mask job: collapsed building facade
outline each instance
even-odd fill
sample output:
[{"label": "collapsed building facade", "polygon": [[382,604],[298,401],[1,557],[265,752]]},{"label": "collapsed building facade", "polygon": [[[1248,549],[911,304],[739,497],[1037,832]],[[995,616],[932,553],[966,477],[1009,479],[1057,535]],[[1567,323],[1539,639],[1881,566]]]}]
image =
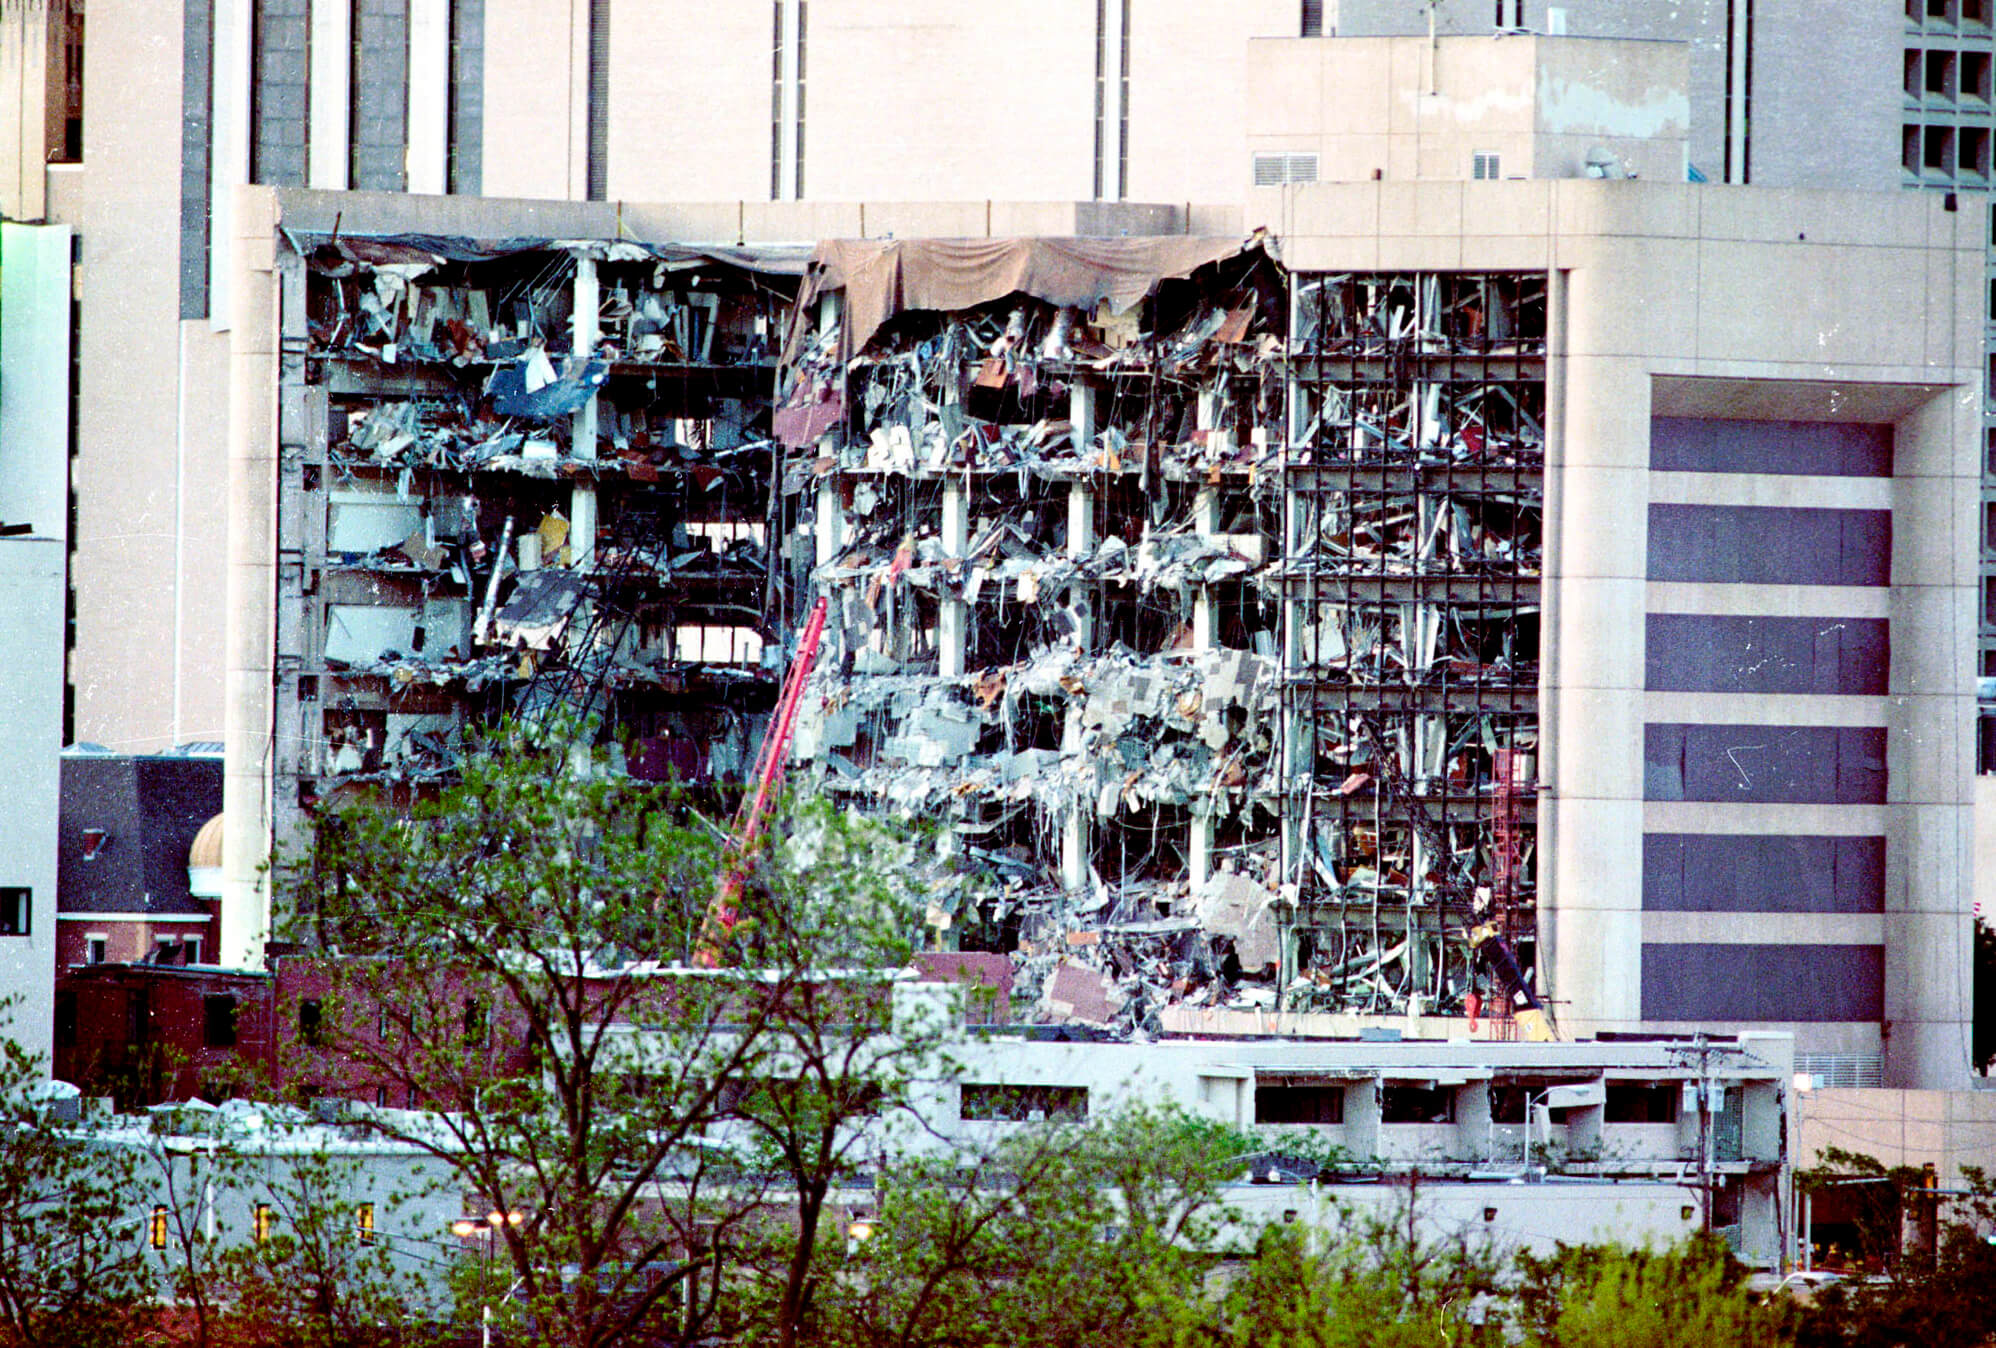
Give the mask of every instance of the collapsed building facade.
[{"label": "collapsed building facade", "polygon": [[[505,243],[287,232],[294,305],[284,391],[301,451],[287,461],[278,596],[300,659],[279,672],[273,826],[293,837],[317,802],[357,789],[407,795],[447,782],[468,732],[506,717],[602,745],[612,771],[723,791],[744,781],[807,610],[824,598],[831,635],[802,701],[794,753],[811,788],[904,817],[934,820],[979,885],[940,899],[929,916],[940,943],[1017,955],[1020,993],[1046,1016],[1135,1033],[1190,1027],[1193,1010],[1461,1015],[1496,976],[1476,969],[1466,933],[1484,923],[1531,959],[1538,470],[1543,450],[1543,276],[1290,276],[1267,238],[871,243],[732,249],[545,241]],[[1515,987],[1487,998],[1500,1017]]]},{"label": "collapsed building facade", "polygon": [[1145,206],[708,208],[478,201],[441,216],[413,200],[262,190],[246,194],[234,275],[230,690],[222,922],[224,958],[254,960],[269,927],[258,865],[338,791],[419,792],[447,779],[468,729],[508,716],[585,740],[604,769],[730,795],[748,774],[804,631],[825,614],[787,755],[798,788],[934,825],[967,879],[928,913],[932,945],[1010,964],[1013,1014],[1111,1034],[1524,1035],[1542,1003],[1565,1033],[1788,1030],[1809,1072],[1937,1081],[1965,1062],[1966,873],[1974,587],[1931,540],[1972,517],[1977,445],[1955,390],[1974,386],[1974,307],[1943,285],[1912,320],[1879,322],[1824,282],[1846,265],[1938,275],[1973,252],[1954,215],[1915,201],[1848,246],[1855,209],[1787,193],[1746,214],[1724,189],[1671,184],[1543,181],[1286,187],[1256,193],[1243,220],[1281,221],[1281,231],[1200,227],[1227,214]]},{"label": "collapsed building facade", "polygon": [[777,422],[793,460],[784,483],[817,543],[808,587],[831,602],[833,650],[820,664],[796,748],[822,789],[945,824],[969,861],[994,873],[1000,892],[979,911],[930,915],[961,942],[1014,951],[1044,1015],[1148,1033],[1213,1025],[1212,1011],[1460,1015],[1484,997],[1502,1017],[1529,970],[1479,970],[1467,933],[1480,925],[1532,958],[1531,850],[1545,302],[1543,275],[1292,275],[1259,237],[1231,240],[925,242],[827,245],[799,309],[797,378]]}]

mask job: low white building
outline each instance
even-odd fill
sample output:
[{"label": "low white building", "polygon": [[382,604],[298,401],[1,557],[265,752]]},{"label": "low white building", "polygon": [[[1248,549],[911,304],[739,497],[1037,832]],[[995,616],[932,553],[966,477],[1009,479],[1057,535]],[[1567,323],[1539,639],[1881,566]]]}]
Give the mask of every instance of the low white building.
[{"label": "low white building", "polygon": [[1001,1034],[972,1039],[951,1050],[961,1075],[926,1088],[917,1108],[944,1138],[985,1142],[1041,1121],[1100,1117],[1137,1103],[1174,1104],[1206,1118],[1263,1133],[1278,1149],[1288,1137],[1311,1155],[1335,1148],[1343,1163],[1303,1193],[1278,1183],[1243,1186],[1236,1207],[1272,1220],[1294,1209],[1301,1219],[1330,1213],[1332,1199],[1359,1205],[1402,1200],[1414,1175],[1421,1211],[1439,1224],[1482,1226],[1503,1243],[1548,1250],[1555,1240],[1667,1243],[1702,1226],[1708,1185],[1712,1224],[1748,1262],[1776,1264],[1792,1246],[1789,1212],[1792,1039],[1778,1033],[1719,1039],[1642,1039],[1535,1044],[1432,1040],[1175,1040],[1145,1044],[1070,1042]]}]

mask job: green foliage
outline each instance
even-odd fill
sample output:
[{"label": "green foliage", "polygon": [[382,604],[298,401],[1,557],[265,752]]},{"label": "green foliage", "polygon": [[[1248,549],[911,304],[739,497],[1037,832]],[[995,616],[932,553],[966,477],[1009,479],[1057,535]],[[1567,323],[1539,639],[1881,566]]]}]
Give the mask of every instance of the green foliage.
[{"label": "green foliage", "polygon": [[[402,816],[362,803],[340,807],[322,820],[312,851],[280,871],[297,939],[349,958],[327,962],[316,1042],[283,1045],[290,1081],[387,1083],[391,1098],[441,1107],[435,1116],[368,1111],[367,1126],[431,1151],[489,1209],[522,1216],[498,1231],[495,1253],[511,1274],[504,1312],[524,1318],[538,1341],[605,1346],[651,1334],[668,1305],[689,1338],[738,1304],[719,1290],[748,1278],[775,1284],[777,1295],[746,1299],[765,1313],[759,1328],[788,1343],[802,1317],[826,1194],[860,1162],[869,1120],[899,1107],[917,1070],[930,1070],[944,1020],[901,1015],[891,976],[913,949],[936,868],[922,841],[821,808],[791,810],[738,866],[678,793],[623,779],[572,773],[565,764],[498,742],[466,763],[457,786]],[[771,1226],[801,1233],[793,1245],[771,1240]]]},{"label": "green foliage", "polygon": [[1174,1308],[1169,1348],[1339,1348],[1498,1344],[1506,1341],[1490,1302],[1499,1264],[1486,1250],[1465,1242],[1408,1234],[1401,1215],[1338,1210],[1329,1223],[1272,1225],[1261,1234],[1252,1257],[1216,1298],[1205,1296]]},{"label": "green foliage", "polygon": [[1219,1194],[1232,1173],[1235,1140],[1174,1109],[1139,1109],[1090,1125],[1023,1130],[982,1157],[903,1160],[881,1175],[872,1238],[822,1262],[814,1329],[826,1344],[1133,1345],[1154,1342],[1163,1307],[1193,1299],[1227,1219]]},{"label": "green foliage", "polygon": [[[126,1202],[133,1167],[128,1157],[93,1142],[87,1129],[63,1125],[54,1117],[38,1063],[11,1037],[0,1036],[0,1348],[55,1344],[94,1348],[128,1342],[148,1288],[141,1239]],[[13,1010],[11,1004],[0,1004],[0,1014]]]},{"label": "green foliage", "polygon": [[1679,1246],[1660,1251],[1612,1246],[1566,1247],[1545,1260],[1520,1255],[1521,1284],[1518,1294],[1531,1344],[1538,1348],[1762,1348],[1788,1342],[1793,1309],[1784,1303],[1758,1304],[1739,1290],[1744,1272],[1719,1240],[1700,1235]]}]

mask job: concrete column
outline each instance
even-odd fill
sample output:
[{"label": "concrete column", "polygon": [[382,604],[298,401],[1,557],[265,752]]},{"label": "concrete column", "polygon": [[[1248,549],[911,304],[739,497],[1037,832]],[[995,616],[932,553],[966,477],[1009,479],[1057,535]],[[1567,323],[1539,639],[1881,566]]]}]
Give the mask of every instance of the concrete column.
[{"label": "concrete column", "polygon": [[[1193,642],[1195,652],[1208,652],[1217,646],[1217,609],[1209,586],[1201,585],[1195,593],[1193,615]],[[1195,529],[1198,536],[1207,539],[1217,534],[1219,527],[1219,494],[1216,487],[1208,486],[1199,489],[1195,496],[1193,509]]]},{"label": "concrete column", "polygon": [[820,479],[817,488],[815,518],[816,564],[820,566],[829,565],[839,554],[844,544],[844,524],[841,497],[837,478],[833,475]]},{"label": "concrete column", "polygon": [[[1094,531],[1094,492],[1085,480],[1074,480],[1068,486],[1067,553],[1070,558],[1082,558],[1092,555],[1096,542]],[[1070,416],[1076,449],[1084,452],[1093,441],[1095,433],[1096,388],[1078,380],[1070,389]],[[1091,650],[1093,634],[1093,593],[1084,586],[1070,586],[1066,597],[1077,618],[1076,642],[1079,650],[1085,653]]]},{"label": "concrete column", "polygon": [[[1195,800],[1189,822],[1188,867],[1190,883],[1197,888],[1211,876],[1215,826],[1209,799]],[[1217,609],[1209,586],[1201,585],[1194,596],[1193,625],[1193,642],[1195,653],[1211,652],[1216,646]],[[1193,509],[1195,530],[1200,537],[1213,537],[1219,530],[1219,494],[1217,488],[1206,485],[1195,494]],[[1201,421],[1209,419],[1208,395],[1201,394]]]},{"label": "concrete column", "polygon": [[275,671],[274,638],[280,305],[274,239],[277,215],[274,193],[266,189],[239,188],[232,213],[237,232],[215,251],[233,258],[236,284],[232,289],[226,667],[223,874],[218,963],[260,969],[270,929],[269,892],[262,871],[270,850],[270,785],[266,766],[271,762]]},{"label": "concrete column", "polygon": [[[307,183],[310,188],[339,191],[349,188],[353,4],[348,0],[311,0],[308,105]],[[418,72],[411,66],[411,99],[417,98]]]},{"label": "concrete column", "polygon": [[1091,868],[1089,846],[1092,830],[1087,812],[1092,809],[1092,802],[1084,799],[1077,802],[1073,810],[1062,820],[1061,835],[1061,873],[1063,888],[1071,892],[1081,890],[1089,884]]},{"label": "concrete column", "polygon": [[[945,598],[940,605],[938,635],[940,675],[945,678],[960,677],[965,673],[966,660],[968,605],[960,598]],[[968,528],[968,499],[963,480],[953,476],[944,481],[943,487],[941,528],[943,553],[946,557],[961,558],[966,553]]]},{"label": "concrete column", "polygon": [[442,194],[447,191],[449,86],[450,64],[450,0],[409,0],[409,19],[407,171],[409,193]]},{"label": "concrete column", "polygon": [[1189,822],[1188,855],[1188,879],[1195,888],[1205,883],[1212,875],[1212,854],[1215,838],[1215,821],[1209,811],[1209,802],[1195,801]]},{"label": "concrete column", "polygon": [[[586,360],[598,340],[600,297],[597,264],[593,258],[579,256],[576,260],[572,351],[578,360]],[[570,542],[574,566],[580,569],[592,564],[598,525],[596,488],[593,479],[578,478],[572,490]],[[593,462],[597,458],[598,418],[597,396],[593,396],[571,419],[571,452],[576,459]]]}]

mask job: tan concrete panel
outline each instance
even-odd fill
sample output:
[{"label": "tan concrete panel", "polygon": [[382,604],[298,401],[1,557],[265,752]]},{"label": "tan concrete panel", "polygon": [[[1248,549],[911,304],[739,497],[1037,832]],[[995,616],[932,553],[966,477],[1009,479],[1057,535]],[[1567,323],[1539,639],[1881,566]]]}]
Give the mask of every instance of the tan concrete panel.
[{"label": "tan concrete panel", "polygon": [[[860,203],[861,232],[865,237],[930,238],[986,237],[990,228],[990,210],[983,201],[946,202],[868,202]],[[1073,234],[1073,212],[1070,206],[1062,234]]]},{"label": "tan concrete panel", "polygon": [[1084,0],[1025,0],[1008,6],[952,11],[945,22],[926,0],[848,0],[843,4],[814,6],[809,17],[805,196],[833,200],[896,199],[915,181],[937,200],[1091,198],[1093,194],[1094,6]]},{"label": "tan concrete panel", "polygon": [[1773,804],[1718,802],[1646,802],[1643,807],[1643,829],[1647,832],[1738,834],[1816,834],[1834,836],[1874,836],[1892,831],[1901,807],[1874,805]]},{"label": "tan concrete panel", "polygon": [[823,239],[860,237],[863,231],[861,204],[816,201],[794,202],[746,201],[741,206],[744,236],[748,241],[814,243]]},{"label": "tan concrete panel", "polygon": [[[1503,270],[1546,271],[1551,265],[1551,240],[1545,236],[1496,236],[1467,234],[1462,237],[1463,267],[1468,270]],[[1481,227],[1485,224],[1481,211],[1486,202],[1483,192],[1486,184],[1474,184],[1475,195],[1469,198],[1466,205],[1474,225]]]},{"label": "tan concrete panel", "polygon": [[1703,236],[1715,240],[1791,241],[1838,245],[1925,245],[1940,203],[1933,195],[1921,193],[1866,193],[1864,209],[1853,209],[1851,194],[1839,191],[1726,186],[1713,184],[1699,189]]},{"label": "tan concrete panel", "polygon": [[1650,691],[1643,695],[1645,719],[1654,722],[1769,726],[1800,725],[1882,727],[1888,723],[1887,699],[1875,697],[1814,694],[1736,694]]},{"label": "tan concrete panel", "polygon": [[169,747],[173,733],[172,680],[158,675],[173,649],[178,384],[178,250],[161,242],[179,237],[180,28],[177,8],[127,0],[106,0],[90,13],[91,58],[85,72],[87,170],[79,213],[83,247],[76,458],[71,472],[77,499],[76,551],[70,570],[77,597],[77,636],[74,657],[77,735],[128,751]]},{"label": "tan concrete panel", "polygon": [[[1646,498],[1651,427],[1651,362],[1640,358],[1575,355],[1565,360],[1565,421],[1559,457],[1569,475],[1584,470],[1637,470],[1645,474],[1639,489]],[[1640,574],[1645,560],[1640,550],[1628,559],[1631,574]],[[1641,512],[1642,496],[1624,503],[1624,508]],[[1572,526],[1594,528],[1594,517],[1583,517]]]},{"label": "tan concrete panel", "polygon": [[1446,242],[1459,254],[1461,235],[1464,227],[1466,184],[1459,182],[1382,182],[1379,187],[1378,229],[1383,236],[1423,237]]},{"label": "tan concrete panel", "polygon": [[214,332],[206,322],[182,322],[182,376],[185,386],[181,422],[183,508],[179,541],[178,634],[175,681],[175,737],[181,741],[221,741],[224,735],[223,686],[225,667],[228,464],[228,334]]},{"label": "tan concrete panel", "polygon": [[1559,588],[1558,627],[1552,638],[1557,645],[1559,679],[1564,688],[1619,689],[1637,693],[1644,685],[1645,582],[1637,578],[1606,578],[1562,581]]},{"label": "tan concrete panel", "polygon": [[1914,803],[1888,805],[1892,824],[1886,862],[1886,911],[1894,913],[1936,915],[1959,927],[1966,941],[1967,916],[1972,910],[1972,804]]},{"label": "tan concrete panel", "polygon": [[1892,634],[1890,688],[1895,694],[1971,694],[1965,682],[1971,676],[1975,662],[1963,654],[1974,651],[1976,606],[1975,594],[1961,586],[1899,586],[1889,591]]},{"label": "tan concrete panel", "polygon": [[1712,585],[1676,582],[1649,582],[1646,586],[1648,612],[1705,614],[1871,618],[1891,617],[1894,603],[1893,591],[1884,587],[1790,586],[1752,584]]},{"label": "tan concrete panel", "polygon": [[588,91],[575,86],[571,53],[577,6],[586,25],[587,0],[485,0],[485,23],[482,188],[485,196],[567,199],[586,197],[586,183],[575,180],[573,124]]},{"label": "tan concrete panel", "polygon": [[[1265,137],[1314,136],[1327,126],[1355,120],[1372,120],[1386,96],[1386,79],[1380,67],[1356,61],[1339,63],[1335,118],[1326,117],[1327,42],[1292,38],[1281,40],[1251,40],[1245,44],[1243,75],[1247,103],[1241,131],[1260,149]],[[1380,50],[1380,40],[1351,38],[1336,45]],[[1205,41],[1194,45],[1193,51],[1210,45],[1210,28]]]},{"label": "tan concrete panel", "polygon": [[1645,912],[1642,917],[1642,938],[1645,942],[1705,944],[1788,944],[1801,945],[1880,944],[1884,938],[1884,917],[1875,914],[1684,912]]},{"label": "tan concrete panel", "polygon": [[1601,182],[1584,178],[1556,178],[1546,184],[1561,235],[1606,234],[1647,238],[1698,238],[1703,188],[1684,182]]},{"label": "tan concrete panel", "polygon": [[1381,269],[1400,271],[1451,271],[1463,269],[1461,238],[1455,235],[1398,235],[1382,234],[1378,239],[1378,264]]},{"label": "tan concrete panel", "polygon": [[1908,478],[1893,481],[1893,520],[1891,578],[1894,585],[1954,585],[1974,587],[1979,571],[1977,556],[1979,502],[1974,481],[1964,478]]},{"label": "tan concrete panel", "polygon": [[770,195],[772,6],[746,3],[690,6],[683,3],[611,4],[607,187],[609,198],[662,202],[766,199]]},{"label": "tan concrete panel", "polygon": [[1631,863],[1641,854],[1640,805],[1635,802],[1608,802],[1562,798],[1550,807],[1554,821],[1552,855],[1545,863],[1539,928],[1543,962],[1551,995],[1604,1021],[1633,1021],[1639,1017],[1641,943],[1640,868]]},{"label": "tan concrete panel", "polygon": [[676,204],[623,203],[622,218],[629,235],[641,239],[704,243],[740,241],[743,237],[743,207],[739,200]]},{"label": "tan concrete panel", "polygon": [[1698,245],[1695,351],[1701,359],[1766,361],[1806,359],[1863,366],[1909,365],[1925,359],[1925,331],[1916,308],[1909,313],[1904,297],[1924,290],[1926,254],[1918,248],[1841,245],[1803,249],[1781,244],[1719,241],[1708,238]]},{"label": "tan concrete panel", "polygon": [[1895,477],[1923,476],[1952,476],[1978,483],[1982,469],[1982,378],[1977,363],[1961,369],[1935,371],[1936,377],[1954,380],[1956,387],[1936,390],[1900,418],[1896,426],[1894,464]]},{"label": "tan concrete panel", "polygon": [[1735,505],[1777,507],[1806,506],[1848,509],[1883,510],[1892,508],[1895,485],[1891,479],[1827,476],[1659,471],[1650,474],[1650,499],[1655,502],[1709,505]]},{"label": "tan concrete panel", "polygon": [[1556,256],[1557,265],[1571,269],[1567,350],[1573,356],[1636,355],[1665,350],[1704,354],[1695,344],[1699,297],[1696,283],[1699,244],[1686,240],[1568,234],[1562,225]]},{"label": "tan concrete panel", "polygon": [[1560,574],[1565,582],[1589,579],[1643,579],[1646,570],[1647,490],[1645,469],[1612,468],[1569,465],[1560,472],[1565,515],[1560,527]]},{"label": "tan concrete panel", "polygon": [[1562,741],[1556,757],[1556,790],[1563,796],[1597,800],[1639,801],[1643,793],[1644,732],[1640,696],[1623,689],[1569,687],[1549,692]]},{"label": "tan concrete panel", "polygon": [[1972,208],[1946,218],[1952,227],[1941,237],[1948,251],[1929,251],[1923,298],[1925,358],[1935,365],[1946,367],[1974,367],[1982,360],[1984,323],[1987,310],[1984,258],[1976,244],[1983,236],[1980,227],[1985,211]]}]

